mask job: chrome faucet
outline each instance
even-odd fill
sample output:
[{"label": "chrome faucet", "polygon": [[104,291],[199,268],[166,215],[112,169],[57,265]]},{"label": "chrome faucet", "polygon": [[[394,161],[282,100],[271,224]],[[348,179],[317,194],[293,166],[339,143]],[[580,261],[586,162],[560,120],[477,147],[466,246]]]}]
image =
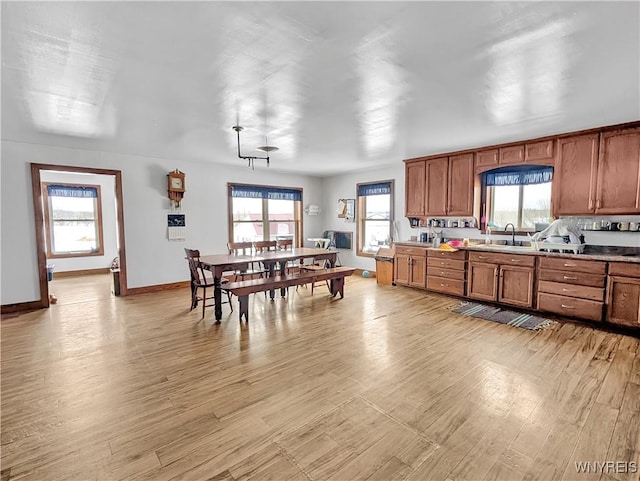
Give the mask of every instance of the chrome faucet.
[{"label": "chrome faucet", "polygon": [[512,238],[511,245],[513,246],[517,245],[515,243],[515,227],[513,223],[507,223],[505,227],[505,232],[507,232],[509,226],[513,227],[512,228]]}]

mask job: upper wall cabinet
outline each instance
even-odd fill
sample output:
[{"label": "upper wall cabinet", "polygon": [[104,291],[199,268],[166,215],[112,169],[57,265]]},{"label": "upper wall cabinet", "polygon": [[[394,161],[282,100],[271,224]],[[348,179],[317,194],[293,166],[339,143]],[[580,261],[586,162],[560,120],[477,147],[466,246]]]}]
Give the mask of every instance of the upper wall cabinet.
[{"label": "upper wall cabinet", "polygon": [[405,216],[410,217],[440,216],[446,215],[473,216],[473,194],[474,182],[473,161],[474,157],[473,152],[454,156],[407,162],[405,166]]},{"label": "upper wall cabinet", "polygon": [[544,140],[542,141],[529,143],[525,144],[524,162],[528,163],[534,163],[540,165],[554,165],[554,140]]},{"label": "upper wall cabinet", "polygon": [[524,144],[514,145],[509,145],[502,147],[478,151],[476,154],[475,165],[475,172],[478,173],[493,169],[498,167],[528,163],[540,165],[554,165],[554,139],[548,139]]},{"label": "upper wall cabinet", "polygon": [[558,139],[557,156],[552,186],[553,212],[555,216],[568,215],[579,215],[587,213],[593,213],[595,208],[595,196],[599,133]]},{"label": "upper wall cabinet", "polygon": [[469,216],[473,215],[473,153],[428,160],[426,164],[426,183],[425,212],[426,216],[447,215]]},{"label": "upper wall cabinet", "polygon": [[605,132],[600,135],[600,151],[598,165],[595,212],[599,214],[625,214],[640,213],[640,128],[619,131]]},{"label": "upper wall cabinet", "polygon": [[558,154],[554,171],[553,190],[553,210],[555,216],[565,215],[606,214],[629,214],[640,213],[640,129],[627,129],[558,139]]},{"label": "upper wall cabinet", "polygon": [[405,167],[405,215],[408,217],[420,217],[425,215],[425,183],[426,179],[425,172],[425,161],[417,161],[415,162],[407,163]]}]

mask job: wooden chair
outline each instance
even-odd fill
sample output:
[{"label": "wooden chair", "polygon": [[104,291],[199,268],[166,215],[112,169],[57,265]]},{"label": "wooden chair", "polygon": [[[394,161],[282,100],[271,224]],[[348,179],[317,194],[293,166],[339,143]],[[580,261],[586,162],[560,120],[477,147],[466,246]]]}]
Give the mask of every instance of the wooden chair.
[{"label": "wooden chair", "polygon": [[[199,250],[184,248],[190,271],[191,279],[191,310],[197,307],[198,302],[202,301],[202,319],[205,315],[205,307],[214,307],[214,304],[207,304],[206,301],[213,299],[214,285],[213,275],[204,270],[200,262],[200,254]],[[227,290],[227,300],[222,303],[229,303],[232,312],[233,309],[230,292]],[[224,276],[221,280],[221,284],[229,282]],[[210,288],[211,295],[208,298],[207,293]],[[200,289],[202,290],[202,295],[197,294]]]},{"label": "wooden chair", "polygon": [[[237,270],[233,272],[234,280],[244,280],[247,278],[259,278],[267,276],[264,268],[255,266],[254,263],[250,263],[248,269],[242,270]],[[253,255],[254,246],[252,242],[229,242],[227,245],[229,254],[234,255]]]}]

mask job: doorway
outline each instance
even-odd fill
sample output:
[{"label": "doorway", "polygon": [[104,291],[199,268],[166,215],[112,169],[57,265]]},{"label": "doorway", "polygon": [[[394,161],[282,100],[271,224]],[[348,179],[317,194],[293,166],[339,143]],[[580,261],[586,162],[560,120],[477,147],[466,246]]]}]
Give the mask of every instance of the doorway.
[{"label": "doorway", "polygon": [[[118,280],[119,295],[127,295],[126,259],[121,171],[115,170],[31,163],[32,187],[35,217],[36,240],[41,307],[49,307],[51,293],[49,287],[50,271],[55,276],[56,258],[62,263],[72,267],[71,272],[87,274],[86,278],[74,282],[95,283],[95,288],[101,289],[100,285],[104,284],[109,296],[112,281],[105,283],[105,277],[97,275],[102,272],[111,277],[110,266],[116,258],[120,270],[109,279]],[[97,208],[94,221],[84,220],[85,227],[95,221],[95,236],[91,235],[81,236],[80,241],[61,241],[57,244],[52,238],[52,230],[49,217],[52,210],[48,193],[52,191],[50,179],[60,179],[62,174],[77,174],[107,176],[114,190],[111,208],[115,210],[112,216],[111,229],[115,228],[115,245],[111,244],[105,252],[105,248],[110,242],[104,242],[102,234],[102,212]],[[94,262],[87,265],[102,266],[95,269],[77,269],[78,264],[73,268],[73,262],[81,258],[94,258]],[[59,284],[67,293],[74,284],[73,280],[64,278]],[[89,186],[86,191],[95,190],[100,191],[99,185]],[[85,197],[91,198],[97,194],[82,192]],[[70,186],[68,196],[77,195]],[[64,182],[56,182],[57,185],[62,185],[64,190]],[[69,222],[59,223],[69,226]],[[81,296],[81,291],[74,298]],[[77,175],[78,180],[83,176]]]}]

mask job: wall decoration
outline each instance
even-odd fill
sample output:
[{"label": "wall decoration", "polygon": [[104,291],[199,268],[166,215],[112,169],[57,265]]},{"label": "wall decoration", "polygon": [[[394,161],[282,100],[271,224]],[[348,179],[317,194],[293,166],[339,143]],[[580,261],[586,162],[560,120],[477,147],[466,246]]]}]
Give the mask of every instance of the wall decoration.
[{"label": "wall decoration", "polygon": [[355,218],[355,199],[338,199],[337,210],[338,218],[343,218],[347,221],[353,221]]},{"label": "wall decoration", "polygon": [[185,214],[168,214],[168,218],[167,222],[168,228],[168,240],[186,240],[186,223]]}]

